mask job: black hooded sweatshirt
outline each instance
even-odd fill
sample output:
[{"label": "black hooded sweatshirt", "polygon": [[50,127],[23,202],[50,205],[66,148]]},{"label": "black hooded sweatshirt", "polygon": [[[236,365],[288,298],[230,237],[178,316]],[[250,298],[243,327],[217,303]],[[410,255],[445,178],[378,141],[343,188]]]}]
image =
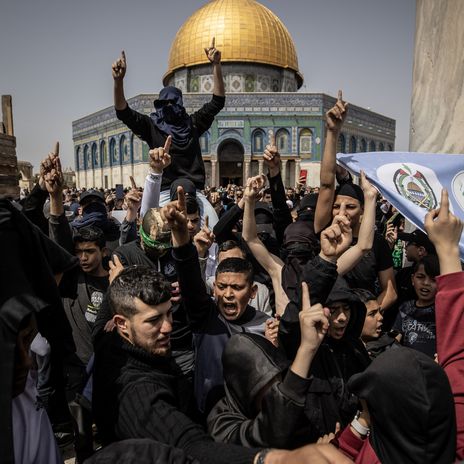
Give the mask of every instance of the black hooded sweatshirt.
[{"label": "black hooded sweatshirt", "polygon": [[344,426],[352,420],[358,408],[358,400],[346,387],[347,382],[352,375],[363,371],[370,363],[369,356],[360,339],[366,311],[364,304],[350,290],[342,278],[338,278],[326,302],[327,305],[336,302],[343,301],[348,303],[351,309],[350,319],[342,339],[334,340],[327,336],[321,345],[312,363],[310,371],[312,381],[306,401],[305,411],[311,425],[311,441],[316,441],[319,436],[335,431],[336,421]]},{"label": "black hooded sweatshirt", "polygon": [[429,357],[414,349],[399,347],[382,353],[364,372],[351,377],[347,387],[359,397],[367,401],[371,424],[371,435],[360,445],[359,441],[347,427],[337,440],[341,449],[359,464],[398,464],[446,464],[454,462],[456,450],[456,422],[453,397],[447,376],[443,369]]}]

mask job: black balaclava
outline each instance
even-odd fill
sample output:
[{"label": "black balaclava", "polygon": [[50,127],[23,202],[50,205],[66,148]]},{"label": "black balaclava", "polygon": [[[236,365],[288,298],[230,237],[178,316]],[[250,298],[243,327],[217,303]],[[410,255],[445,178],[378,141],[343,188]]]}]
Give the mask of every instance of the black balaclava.
[{"label": "black balaclava", "polygon": [[154,101],[156,111],[149,115],[155,125],[164,133],[172,136],[172,140],[175,145],[182,147],[187,145],[191,137],[192,127],[191,117],[186,112],[183,103],[182,93],[180,89],[172,86],[168,86],[163,88],[159,94],[159,99]]}]

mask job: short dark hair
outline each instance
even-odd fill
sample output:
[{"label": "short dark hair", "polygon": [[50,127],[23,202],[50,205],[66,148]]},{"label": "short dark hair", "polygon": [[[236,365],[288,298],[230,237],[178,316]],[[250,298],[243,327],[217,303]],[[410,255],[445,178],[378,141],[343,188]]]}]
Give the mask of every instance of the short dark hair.
[{"label": "short dark hair", "polygon": [[99,228],[95,226],[91,225],[80,228],[73,236],[74,243],[91,242],[95,242],[100,249],[104,248],[106,244],[106,240],[103,231]]},{"label": "short dark hair", "polygon": [[416,273],[418,270],[420,265],[424,265],[424,270],[427,275],[434,278],[440,274],[440,269],[438,257],[434,254],[430,254],[425,256],[420,260],[414,264],[413,273]]},{"label": "short dark hair", "polygon": [[264,189],[263,194],[263,196],[268,194],[271,195],[271,188],[267,187],[269,188]]},{"label": "short dark hair", "polygon": [[246,278],[249,283],[252,284],[254,280],[254,275],[253,268],[251,264],[248,260],[240,258],[227,258],[220,263],[217,267],[215,275],[217,279],[218,274],[230,272],[231,273],[241,273],[246,275]]},{"label": "short dark hair", "polygon": [[147,266],[135,266],[126,267],[114,280],[109,287],[107,294],[108,302],[113,313],[122,315],[129,318],[136,314],[137,310],[133,299],[137,298],[147,305],[158,305],[167,301],[171,298],[171,288],[170,284],[164,276],[160,273]]},{"label": "short dark hair", "polygon": [[355,288],[351,291],[365,304],[370,301],[375,300],[377,300],[376,296],[370,291],[366,289],[360,288]]},{"label": "short dark hair", "polygon": [[218,255],[222,252],[226,252],[233,249],[237,248],[241,251],[244,256],[248,256],[246,251],[240,244],[240,243],[234,240],[228,240],[221,243],[218,247]]}]

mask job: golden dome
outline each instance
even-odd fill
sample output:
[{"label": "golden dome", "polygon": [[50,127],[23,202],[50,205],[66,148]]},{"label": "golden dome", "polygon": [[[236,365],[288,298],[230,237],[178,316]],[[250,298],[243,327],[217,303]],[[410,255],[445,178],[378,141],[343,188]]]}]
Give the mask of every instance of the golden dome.
[{"label": "golden dome", "polygon": [[216,46],[222,53],[222,62],[248,62],[265,64],[290,69],[296,72],[298,81],[298,88],[302,83],[302,77],[299,73],[297,55],[293,41],[287,29],[277,16],[263,5],[253,0],[211,0],[190,16],[178,31],[170,49],[168,72],[164,76],[163,81],[167,82],[174,71],[178,69],[208,63],[205,53],[204,48],[210,46],[211,38],[215,36]]}]

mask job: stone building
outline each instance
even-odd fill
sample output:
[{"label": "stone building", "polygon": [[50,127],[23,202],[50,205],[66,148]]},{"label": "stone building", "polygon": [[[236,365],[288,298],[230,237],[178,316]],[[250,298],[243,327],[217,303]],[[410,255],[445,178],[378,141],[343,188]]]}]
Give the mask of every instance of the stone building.
[{"label": "stone building", "polygon": [[[324,114],[337,101],[334,97],[321,93],[304,93],[298,91],[303,83],[303,77],[299,71],[296,49],[290,34],[278,17],[263,5],[253,0],[212,0],[194,13],[179,30],[171,47],[167,72],[163,79],[163,85],[174,85],[184,92],[184,105],[190,114],[210,99],[213,86],[212,70],[203,50],[215,36],[217,48],[222,51],[222,65],[227,95],[225,107],[216,118],[211,129],[200,138],[208,185],[224,185],[230,182],[242,184],[248,176],[263,172],[262,153],[268,141],[268,131],[273,129],[282,159],[282,171],[284,183],[293,187],[303,169],[307,171],[308,185],[317,185],[325,135]],[[119,183],[129,185],[129,175],[134,176],[138,185],[142,185],[148,168],[148,146],[132,134],[130,130],[116,119],[114,108],[108,107],[73,122],[73,137],[75,154],[76,182],[78,187],[112,187]],[[357,106],[350,102],[350,112],[339,140],[339,151],[348,152],[373,151],[393,151],[395,139],[395,120]],[[129,106],[142,113],[149,114],[154,111],[153,103],[157,94],[142,94],[128,99]]]},{"label": "stone building", "polygon": [[26,189],[29,191],[31,191],[34,184],[33,166],[30,162],[24,161],[19,161],[17,162],[19,174],[19,185],[20,189]]},{"label": "stone building", "polygon": [[2,121],[0,121],[0,195],[6,195],[15,198],[19,197],[18,172],[18,168],[16,154],[16,139],[14,135],[13,118],[12,103],[12,99],[10,95],[2,95]]},{"label": "stone building", "polygon": [[76,180],[75,171],[73,170],[69,167],[68,167],[63,170],[63,175],[64,185],[68,188],[75,188],[76,186]]}]

